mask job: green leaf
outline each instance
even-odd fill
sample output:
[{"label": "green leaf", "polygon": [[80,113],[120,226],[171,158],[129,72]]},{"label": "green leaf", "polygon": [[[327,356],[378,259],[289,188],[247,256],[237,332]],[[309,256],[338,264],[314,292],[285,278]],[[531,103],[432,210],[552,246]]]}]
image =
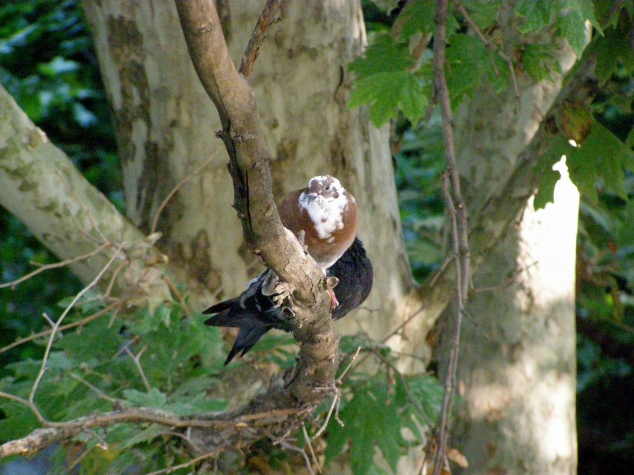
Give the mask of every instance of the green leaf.
[{"label": "green leaf", "polygon": [[428,103],[428,98],[424,94],[419,80],[413,75],[406,71],[378,73],[356,80],[355,89],[351,95],[348,107],[352,108],[362,105],[370,105],[370,116],[373,123],[379,128],[397,115],[397,107],[401,109],[406,118],[415,124],[421,119]]},{"label": "green leaf", "polygon": [[163,426],[158,424],[153,424],[148,427],[140,432],[131,437],[122,439],[124,443],[117,447],[123,450],[129,449],[140,443],[149,442],[155,439],[165,433],[167,429]]},{"label": "green leaf", "polygon": [[602,36],[604,33],[595,15],[595,7],[592,0],[568,0],[566,7],[567,6],[578,13],[583,20],[583,21],[588,20],[597,30]]},{"label": "green leaf", "polygon": [[[433,33],[435,26],[436,0],[412,0],[407,2],[394,24],[392,31],[397,38],[408,39],[415,34],[419,32],[425,35]],[[450,29],[448,24],[448,30]]]},{"label": "green leaf", "polygon": [[472,96],[474,90],[487,74],[494,87],[497,91],[507,82],[508,65],[498,56],[493,54],[492,58],[500,75],[496,75],[489,55],[483,43],[475,38],[461,33],[452,37],[450,45],[446,50],[447,68],[447,84],[450,94],[453,108],[457,107],[464,95]]},{"label": "green leaf", "polygon": [[558,17],[556,23],[558,34],[566,39],[574,50],[578,58],[580,58],[586,45],[586,34],[585,21],[578,12],[570,11],[564,16]]},{"label": "green leaf", "polygon": [[498,12],[502,4],[501,0],[468,0],[466,1],[462,0],[462,4],[481,31],[485,30],[494,24],[497,20]]},{"label": "green leaf", "polygon": [[629,199],[625,188],[625,178],[624,169],[634,171],[634,152],[629,148],[600,123],[595,122],[586,140],[577,148],[571,147],[570,152],[566,154],[568,159],[567,163],[571,179],[579,189],[581,193],[595,201],[597,200],[596,188],[597,180],[601,179],[604,187],[612,191],[625,200]]},{"label": "green leaf", "polygon": [[568,103],[562,107],[557,116],[559,126],[566,139],[571,140],[578,144],[582,144],[590,133],[595,122],[590,108],[584,105]]},{"label": "green leaf", "polygon": [[164,409],[179,416],[188,416],[193,414],[197,414],[213,412],[218,412],[226,410],[229,406],[229,402],[222,399],[206,399],[206,393],[200,393],[192,397],[186,399],[178,400],[175,402],[164,406]]},{"label": "green leaf", "polygon": [[133,406],[142,406],[160,409],[165,409],[167,402],[167,396],[156,388],[151,388],[150,392],[142,392],[132,389],[124,390],[123,393],[126,400]]},{"label": "green leaf", "polygon": [[604,37],[597,39],[591,47],[597,51],[597,60],[596,73],[600,85],[605,84],[621,67],[625,67],[630,74],[634,71],[634,51],[628,39],[629,31],[631,27],[631,23],[623,22],[614,27],[606,29]]},{"label": "green leaf", "polygon": [[414,61],[405,43],[395,43],[390,35],[386,33],[375,35],[375,40],[367,49],[364,57],[356,59],[349,66],[349,70],[355,73],[358,78],[362,78],[373,74],[400,71],[404,71],[412,66]]},{"label": "green leaf", "polygon": [[537,81],[548,79],[554,73],[561,73],[561,67],[557,59],[552,53],[552,45],[548,44],[529,44],[525,46],[522,58],[522,65],[527,74]]},{"label": "green leaf", "polygon": [[558,1],[544,0],[520,0],[516,5],[514,11],[516,15],[525,19],[523,23],[518,26],[518,31],[524,34],[534,31],[538,31],[552,23],[555,16],[559,11],[560,6]]},{"label": "green leaf", "polygon": [[539,186],[538,191],[535,196],[533,204],[534,208],[538,210],[545,208],[546,204],[554,202],[554,192],[555,186],[561,175],[550,167],[546,167],[546,169],[542,176]]},{"label": "green leaf", "polygon": [[350,462],[352,470],[355,475],[365,475],[378,472],[374,462],[374,446],[378,447],[395,474],[398,460],[403,450],[408,444],[401,434],[401,420],[399,412],[399,408],[388,392],[388,387],[384,380],[377,378],[356,393],[352,399],[340,413],[340,417],[345,426],[331,425],[331,435],[326,451],[326,457],[329,462],[342,451],[347,441],[350,441]]}]

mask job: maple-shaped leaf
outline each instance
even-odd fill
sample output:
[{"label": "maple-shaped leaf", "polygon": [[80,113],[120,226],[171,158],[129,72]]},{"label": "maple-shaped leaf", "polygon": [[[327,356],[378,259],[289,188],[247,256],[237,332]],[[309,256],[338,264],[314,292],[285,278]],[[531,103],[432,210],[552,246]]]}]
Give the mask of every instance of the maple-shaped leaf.
[{"label": "maple-shaped leaf", "polygon": [[556,14],[559,12],[559,1],[527,0],[520,0],[516,5],[514,11],[517,16],[524,18],[524,22],[518,26],[518,31],[525,34],[531,31],[538,31],[552,23]]},{"label": "maple-shaped leaf", "polygon": [[[447,85],[453,109],[462,101],[464,95],[471,96],[475,88],[480,85],[484,76],[488,76],[494,90],[500,90],[508,81],[508,67],[504,60],[497,55],[489,56],[485,45],[473,37],[463,34],[457,34],[452,37],[450,44],[446,51],[447,68],[446,66]],[[499,76],[495,74],[491,61],[495,62]]]},{"label": "maple-shaped leaf", "polygon": [[364,475],[379,473],[374,461],[375,447],[378,447],[391,468],[396,473],[398,460],[408,444],[401,434],[402,423],[400,415],[400,406],[396,404],[388,393],[388,386],[384,381],[377,378],[358,391],[341,412],[340,417],[345,426],[333,426],[326,451],[327,462],[340,454],[346,443],[350,442],[350,464],[354,475]]},{"label": "maple-shaped leaf", "polygon": [[363,78],[373,74],[386,72],[405,71],[413,65],[414,60],[409,52],[406,44],[395,42],[389,34],[384,32],[375,35],[374,40],[367,49],[364,57],[356,59],[349,66],[349,70],[355,74],[357,78]]},{"label": "maple-shaped leaf", "polygon": [[425,35],[433,33],[435,28],[436,0],[410,0],[405,6],[396,20],[392,28],[392,34],[397,38],[409,39],[410,37],[419,32]]},{"label": "maple-shaped leaf", "polygon": [[570,11],[565,15],[557,17],[556,25],[557,27],[557,34],[566,39],[579,59],[587,43],[586,36],[585,21],[578,12]]},{"label": "maple-shaped leaf", "polygon": [[553,53],[552,45],[548,44],[529,44],[525,46],[522,55],[522,60],[521,64],[524,71],[530,76],[537,81],[548,79],[555,73],[561,74],[562,70],[557,58]]},{"label": "maple-shaped leaf", "polygon": [[[571,181],[577,186],[581,195],[594,202],[598,201],[597,188],[598,184],[614,193],[627,202],[628,196],[625,187],[625,170],[634,171],[634,152],[599,122],[593,121],[590,132],[582,143],[577,147],[570,145],[563,135],[555,140],[546,152],[550,166],[559,160],[563,154],[567,157],[567,165]],[[559,174],[547,168],[542,178],[539,191],[535,199],[535,207],[539,208],[552,200],[554,185],[558,179]]]},{"label": "maple-shaped leaf", "polygon": [[428,104],[428,100],[424,93],[420,80],[408,71],[398,71],[396,72],[386,72],[374,74],[355,81],[355,88],[350,97],[349,107],[353,108],[362,105],[368,105],[370,109],[370,117],[375,126],[380,127],[386,123],[392,118],[397,116],[397,108],[401,109],[404,116],[415,125],[422,117]]}]

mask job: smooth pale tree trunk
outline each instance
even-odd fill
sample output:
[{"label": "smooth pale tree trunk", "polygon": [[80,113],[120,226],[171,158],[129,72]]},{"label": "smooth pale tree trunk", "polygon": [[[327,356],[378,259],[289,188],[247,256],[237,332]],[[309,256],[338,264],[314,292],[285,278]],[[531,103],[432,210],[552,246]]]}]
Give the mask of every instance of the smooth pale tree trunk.
[{"label": "smooth pale tree trunk", "polygon": [[[578,193],[564,172],[565,178],[557,184],[555,203],[536,211],[530,199],[504,238],[482,261],[473,276],[473,286],[462,328],[456,386],[459,395],[449,445],[462,451],[470,466],[457,472],[467,474],[576,474],[575,388],[576,384],[574,282]],[[561,87],[561,77],[554,74],[551,80],[532,85],[526,77],[518,77],[521,96],[518,106],[511,88],[499,95],[485,85],[457,112],[455,126],[457,155],[468,209],[476,210],[486,206],[488,197],[506,181],[521,152],[532,138]],[[450,349],[448,341],[455,317],[455,305],[450,305],[439,320],[440,343],[434,351],[443,380]],[[553,44],[553,52],[558,58],[564,73],[569,70],[576,57],[565,44]],[[506,29],[512,28],[512,22],[508,22]]]},{"label": "smooth pale tree trunk", "polygon": [[[474,287],[491,289],[473,294],[468,307],[471,320],[464,321],[457,381],[462,400],[458,405],[451,443],[467,457],[470,466],[461,473],[478,474],[503,473],[526,474],[576,474],[575,388],[576,384],[574,290],[575,251],[578,207],[578,192],[568,178],[557,184],[555,202],[536,212],[529,203],[517,226],[474,276]],[[512,284],[504,285],[507,278],[512,279]]]},{"label": "smooth pale tree trunk", "polygon": [[[256,93],[260,115],[274,160],[271,165],[277,199],[288,191],[304,187],[312,175],[335,174],[356,197],[360,208],[360,237],[366,245],[375,267],[374,290],[363,308],[340,324],[343,332],[358,332],[359,326],[374,338],[382,338],[399,325],[400,317],[416,306],[417,297],[403,242],[387,129],[377,130],[369,125],[364,110],[348,110],[346,103],[352,82],[344,67],[363,51],[365,32],[359,1],[314,0],[288,3],[281,22],[272,26],[249,79]],[[128,217],[147,234],[162,201],[177,184],[194,171],[223,144],[213,133],[221,128],[213,105],[202,89],[191,65],[173,3],[169,2],[85,1],[85,10],[95,41],[103,79],[112,105],[123,169]],[[179,189],[164,209],[158,228],[165,235],[157,245],[177,264],[174,269],[196,299],[206,303],[238,294],[261,268],[244,242],[240,225],[232,208],[233,188],[226,166],[228,159],[223,149],[204,170]],[[234,62],[238,63],[265,2],[242,0],[221,3],[225,31]],[[394,345],[410,351],[419,343],[410,339],[393,338]]]}]

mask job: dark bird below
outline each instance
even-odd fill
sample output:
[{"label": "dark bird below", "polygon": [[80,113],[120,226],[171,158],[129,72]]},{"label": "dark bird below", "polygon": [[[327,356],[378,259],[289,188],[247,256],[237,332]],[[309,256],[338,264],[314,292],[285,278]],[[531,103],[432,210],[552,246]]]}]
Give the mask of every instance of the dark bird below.
[{"label": "dark bird below", "polygon": [[[262,290],[267,287],[267,281],[276,275],[268,269],[254,280],[240,296],[217,304],[205,310],[203,314],[217,314],[205,321],[207,325],[239,328],[237,338],[225,362],[225,366],[238,354],[245,355],[266,332],[273,328],[290,332],[291,324],[280,308],[276,306],[271,296],[267,295]],[[337,277],[340,281],[333,291],[339,304],[332,312],[332,318],[338,320],[359,306],[369,295],[373,282],[373,268],[361,241],[356,237],[352,244],[334,264],[326,271],[329,277]]]}]

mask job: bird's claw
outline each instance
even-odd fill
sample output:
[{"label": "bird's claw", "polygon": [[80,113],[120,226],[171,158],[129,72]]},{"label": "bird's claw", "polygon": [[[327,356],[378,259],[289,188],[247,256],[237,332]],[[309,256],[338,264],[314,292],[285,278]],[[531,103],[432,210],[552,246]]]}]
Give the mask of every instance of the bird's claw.
[{"label": "bird's claw", "polygon": [[277,308],[281,307],[288,298],[290,301],[294,288],[291,284],[284,282],[279,281],[275,286],[273,293],[271,298]]},{"label": "bird's claw", "polygon": [[339,305],[339,301],[338,301],[334,292],[332,289],[329,289],[328,292],[329,293],[331,297],[330,312],[332,313]]}]

